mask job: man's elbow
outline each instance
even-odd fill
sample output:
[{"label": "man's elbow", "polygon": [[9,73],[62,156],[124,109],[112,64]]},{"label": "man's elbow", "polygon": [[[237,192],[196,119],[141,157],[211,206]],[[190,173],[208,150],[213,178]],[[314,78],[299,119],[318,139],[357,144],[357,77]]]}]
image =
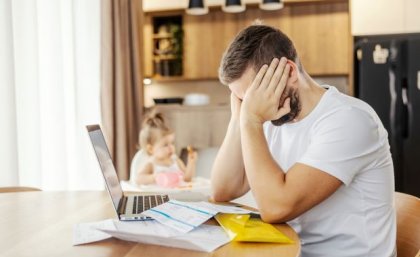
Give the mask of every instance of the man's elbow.
[{"label": "man's elbow", "polygon": [[214,186],[212,186],[212,199],[216,202],[227,202],[233,199],[226,193],[226,190],[221,189],[223,188],[218,188]]},{"label": "man's elbow", "polygon": [[284,206],[279,207],[275,207],[271,206],[260,208],[259,212],[262,220],[267,223],[280,223],[284,222],[289,221],[294,218],[293,217],[293,207],[284,205]]}]

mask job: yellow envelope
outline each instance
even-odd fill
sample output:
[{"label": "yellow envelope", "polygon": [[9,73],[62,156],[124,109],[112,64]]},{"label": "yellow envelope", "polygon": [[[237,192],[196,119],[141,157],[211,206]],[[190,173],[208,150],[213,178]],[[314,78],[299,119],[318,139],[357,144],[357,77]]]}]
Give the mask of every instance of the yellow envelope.
[{"label": "yellow envelope", "polygon": [[283,243],[293,243],[293,241],[279,231],[273,226],[269,224],[264,222],[260,219],[254,218],[250,218],[249,214],[242,215],[236,214],[225,214],[221,213],[214,216],[218,222],[226,232],[230,238],[234,241],[253,242],[260,242]]}]

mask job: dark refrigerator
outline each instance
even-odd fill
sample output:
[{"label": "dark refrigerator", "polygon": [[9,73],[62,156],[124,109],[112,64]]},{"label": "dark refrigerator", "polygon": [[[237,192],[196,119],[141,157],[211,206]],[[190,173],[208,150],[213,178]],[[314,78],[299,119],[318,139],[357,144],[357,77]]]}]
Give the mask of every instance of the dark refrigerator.
[{"label": "dark refrigerator", "polygon": [[407,193],[420,197],[420,34],[373,36],[355,38],[354,51],[355,74],[354,78],[356,96],[368,103],[374,108],[388,132],[394,166],[396,191]]}]

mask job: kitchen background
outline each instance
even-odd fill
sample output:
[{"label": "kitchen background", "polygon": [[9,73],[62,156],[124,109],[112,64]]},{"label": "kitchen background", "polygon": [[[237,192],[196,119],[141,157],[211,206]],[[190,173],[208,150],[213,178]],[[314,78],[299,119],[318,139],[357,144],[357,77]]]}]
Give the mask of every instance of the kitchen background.
[{"label": "kitchen background", "polygon": [[[0,186],[32,186],[47,190],[81,190],[104,189],[101,174],[85,129],[86,124],[101,124],[105,132],[120,178],[128,179],[130,162],[138,148],[138,132],[144,109],[154,106],[166,114],[170,127],[176,131],[176,143],[178,154],[188,145],[193,145],[199,152],[200,171],[208,175],[214,156],[223,139],[230,116],[229,90],[218,81],[217,71],[223,52],[238,32],[258,19],[265,24],[280,28],[294,41],[304,67],[317,82],[335,86],[344,93],[362,98],[374,107],[388,131],[394,160],[397,190],[420,196],[420,172],[416,159],[420,156],[419,117],[420,68],[419,64],[420,0],[198,0],[118,0],[114,1],[92,0],[44,0],[40,1],[0,0],[0,75],[2,79],[0,99],[0,116],[4,122],[0,123],[0,159],[3,168],[0,173]],[[228,6],[240,2],[240,6]]]},{"label": "kitchen background", "polygon": [[[387,101],[383,91],[389,91],[388,68],[374,75],[385,80],[365,79],[363,82],[359,75],[357,53],[360,42],[373,35],[391,35],[388,40],[404,35],[409,34],[415,38],[420,29],[420,16],[414,11],[420,9],[420,1],[410,0],[399,1],[393,0],[351,0],[283,0],[279,10],[266,10],[259,0],[242,1],[242,10],[237,13],[228,13],[225,7],[228,1],[212,0],[204,1],[202,15],[190,15],[191,11],[187,7],[189,3],[203,1],[152,1],[144,0],[143,35],[144,101],[144,107],[151,107],[155,105],[166,114],[170,124],[177,132],[176,144],[178,151],[190,144],[200,149],[217,148],[222,142],[230,115],[229,98],[229,90],[217,80],[217,71],[223,52],[239,30],[259,19],[265,24],[278,27],[293,40],[306,70],[318,83],[336,86],[343,93],[360,97],[362,83],[364,90],[369,90],[369,84],[376,83],[375,88],[376,97],[382,102]],[[402,160],[395,144],[391,144],[395,163],[397,190],[420,195],[420,171],[417,167],[410,169],[401,164]],[[369,98],[361,97],[375,107],[380,114],[382,120],[389,120],[389,105],[377,107]],[[408,157],[409,153],[420,156],[420,142],[410,144],[404,155]],[[420,123],[411,121],[411,129],[420,129]],[[363,58],[369,61],[373,51],[363,53]],[[404,139],[399,137],[397,146],[405,143]],[[395,138],[394,133],[390,133],[390,139]],[[389,131],[392,125],[385,124]],[[420,115],[420,110],[413,110]],[[416,116],[411,114],[411,120]],[[417,140],[410,138],[410,142]],[[179,103],[174,105],[166,103]]]}]

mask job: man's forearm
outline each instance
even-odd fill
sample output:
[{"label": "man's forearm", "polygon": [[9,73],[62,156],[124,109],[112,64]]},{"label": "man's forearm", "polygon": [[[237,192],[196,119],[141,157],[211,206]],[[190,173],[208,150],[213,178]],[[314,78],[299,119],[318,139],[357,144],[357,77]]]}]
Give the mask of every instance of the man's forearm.
[{"label": "man's forearm", "polygon": [[262,124],[252,124],[244,122],[246,123],[241,124],[241,131],[242,149],[246,171],[246,175],[248,178],[249,184],[261,213],[264,216],[276,216],[283,210],[281,205],[287,203],[287,201],[278,202],[279,198],[286,200],[287,196],[284,192],[285,186],[285,174],[272,157],[267,144],[263,131]]},{"label": "man's forearm", "polygon": [[239,121],[231,120],[224,140],[215,159],[212,170],[212,187],[214,200],[219,201],[229,201],[242,195],[249,190],[248,184],[245,177],[243,158],[242,157],[240,132]]}]

